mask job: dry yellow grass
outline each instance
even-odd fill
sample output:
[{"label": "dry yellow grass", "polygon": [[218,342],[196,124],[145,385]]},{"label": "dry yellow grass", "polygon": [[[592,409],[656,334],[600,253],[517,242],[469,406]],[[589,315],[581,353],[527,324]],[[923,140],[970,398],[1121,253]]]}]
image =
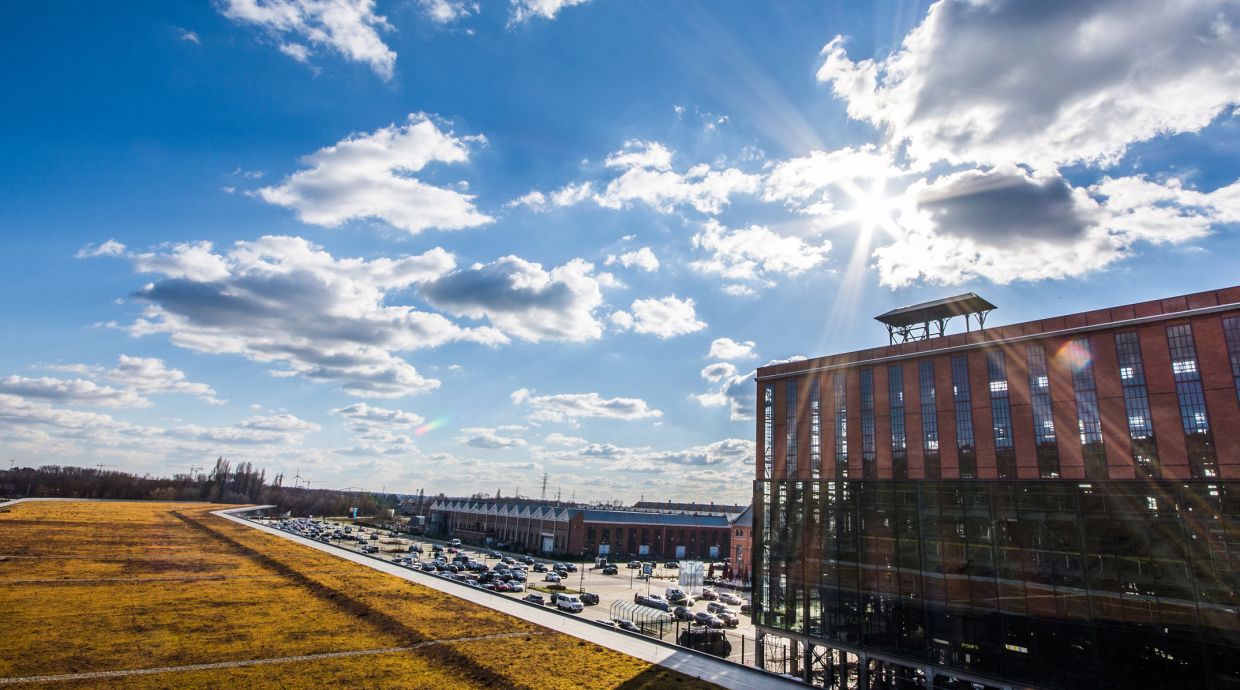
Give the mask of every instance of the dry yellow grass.
[{"label": "dry yellow grass", "polygon": [[[709,684],[334,557],[207,514],[220,506],[176,503],[55,503],[23,503],[0,515],[0,678],[153,668],[363,650],[416,647],[411,651],[232,668],[165,672],[146,675],[56,683],[68,687],[353,687],[708,688]],[[470,641],[451,640],[507,632],[515,637]]]}]

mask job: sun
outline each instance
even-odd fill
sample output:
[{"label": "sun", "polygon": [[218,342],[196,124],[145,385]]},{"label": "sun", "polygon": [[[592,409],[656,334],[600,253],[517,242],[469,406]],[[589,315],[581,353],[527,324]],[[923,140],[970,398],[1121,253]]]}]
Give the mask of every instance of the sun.
[{"label": "sun", "polygon": [[854,183],[840,185],[850,201],[846,214],[849,222],[856,222],[860,227],[861,233],[868,238],[878,228],[892,235],[898,234],[898,227],[895,218],[897,198],[887,193],[887,178],[877,177],[869,181],[869,185]]}]

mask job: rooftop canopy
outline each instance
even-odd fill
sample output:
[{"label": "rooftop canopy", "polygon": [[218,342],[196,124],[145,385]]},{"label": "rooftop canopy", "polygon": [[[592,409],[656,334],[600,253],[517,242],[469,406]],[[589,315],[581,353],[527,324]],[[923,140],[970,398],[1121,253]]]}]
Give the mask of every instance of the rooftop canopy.
[{"label": "rooftop canopy", "polygon": [[983,328],[986,316],[996,306],[974,293],[964,294],[898,308],[880,315],[874,318],[887,327],[891,343],[925,339],[944,335],[947,322],[955,316],[965,316],[967,330],[970,325],[970,316],[976,316],[978,328]]}]

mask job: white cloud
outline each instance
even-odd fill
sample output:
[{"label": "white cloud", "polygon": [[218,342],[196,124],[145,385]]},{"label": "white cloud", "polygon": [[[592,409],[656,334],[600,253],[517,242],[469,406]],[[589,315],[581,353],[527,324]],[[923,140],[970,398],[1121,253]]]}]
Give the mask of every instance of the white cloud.
[{"label": "white cloud", "polygon": [[365,397],[399,397],[438,388],[439,381],[422,377],[413,366],[393,353],[438,346],[453,341],[470,341],[493,345],[507,341],[504,335],[490,328],[460,328],[443,316],[400,304],[396,294],[449,273],[455,265],[453,256],[440,248],[396,259],[338,259],[303,238],[270,236],[249,242],[237,242],[225,253],[214,253],[205,245],[178,245],[163,254],[131,254],[131,258],[138,270],[168,271],[163,278],[149,284],[131,295],[148,305],[142,316],[126,329],[134,337],[166,332],[174,345],[211,354],[239,354],[253,361],[284,365],[272,375],[337,382],[347,394]]},{"label": "white cloud", "polygon": [[1139,177],[1107,179],[1088,189],[1075,187],[1057,174],[1034,175],[1015,167],[1004,166],[988,171],[968,170],[914,183],[905,193],[899,218],[904,233],[894,243],[877,249],[874,255],[882,284],[898,287],[920,280],[951,285],[980,277],[1002,285],[1019,280],[1061,279],[1089,274],[1131,254],[1136,243],[1177,244],[1205,236],[1213,225],[1240,219],[1240,206],[1235,203],[1239,183],[1208,194],[1185,189],[1177,179],[1158,184]]},{"label": "white cloud", "polygon": [[[375,14],[375,0],[221,0],[221,11],[229,19],[258,27],[273,37],[284,47],[304,42],[314,46],[332,49],[349,60],[365,64],[385,80],[392,77],[397,55],[381,40],[379,32],[392,29],[385,17]],[[309,49],[303,45],[302,49],[309,55]],[[296,40],[286,40],[289,36]]]},{"label": "white cloud", "polygon": [[350,430],[359,433],[366,433],[378,428],[396,429],[417,427],[425,422],[424,418],[418,414],[397,409],[386,408],[375,406],[362,402],[358,402],[339,408],[331,409],[328,413],[332,415],[337,415],[348,421],[347,425]]},{"label": "white cloud", "polygon": [[763,198],[768,201],[779,201],[790,207],[805,213],[822,216],[837,216],[843,221],[868,219],[859,218],[852,212],[872,194],[875,184],[885,184],[887,179],[905,174],[890,158],[888,153],[869,145],[856,148],[847,147],[831,151],[814,150],[805,156],[784,160],[773,165],[763,181]]},{"label": "white cloud", "polygon": [[508,26],[526,22],[535,17],[551,20],[564,8],[584,4],[590,0],[511,0],[511,8]]},{"label": "white cloud", "polygon": [[584,445],[587,441],[583,438],[565,435],[559,432],[552,432],[543,439],[545,444],[557,446],[563,446]]},{"label": "white cloud", "polygon": [[712,359],[732,360],[753,358],[757,356],[755,349],[756,345],[754,341],[736,341],[725,337],[716,339],[711,343],[708,355]]},{"label": "white cloud", "polygon": [[697,319],[693,298],[680,299],[673,295],[664,298],[638,299],[632,303],[628,312],[618,311],[610,316],[612,323],[623,330],[634,329],[637,333],[652,334],[664,339],[698,331],[706,328],[707,324]]},{"label": "white cloud", "polygon": [[479,12],[480,8],[478,3],[465,0],[418,0],[418,4],[427,18],[437,24],[447,24],[470,16]]},{"label": "white cloud", "polygon": [[502,435],[496,428],[480,427],[469,427],[461,430],[464,435],[457,439],[458,443],[464,446],[482,449],[496,449],[520,447],[524,447],[528,445],[524,439]]},{"label": "white cloud", "polygon": [[85,375],[97,381],[101,380],[119,386],[126,391],[139,395],[182,394],[195,396],[210,404],[216,405],[225,404],[208,384],[190,381],[183,371],[168,367],[162,359],[120,355],[117,366],[111,369],[81,364],[55,364],[42,367],[48,370]]},{"label": "white cloud", "polygon": [[84,258],[110,256],[120,256],[124,254],[126,250],[125,245],[113,239],[110,239],[97,246],[92,244],[87,244],[77,251],[74,257],[79,258]]},{"label": "white cloud", "polygon": [[530,389],[520,389],[513,392],[510,397],[514,404],[527,405],[530,409],[529,418],[534,421],[574,422],[582,418],[604,418],[626,420],[662,417],[662,411],[649,408],[645,401],[637,398],[616,398],[604,399],[597,393],[585,393],[537,395]]},{"label": "white cloud", "polygon": [[299,62],[308,64],[312,52],[305,45],[298,43],[281,43],[278,48],[280,52],[290,57]]},{"label": "white cloud", "polygon": [[259,189],[256,193],[267,202],[294,209],[302,222],[334,228],[348,221],[376,218],[413,235],[430,228],[459,229],[490,223],[492,218],[475,209],[472,195],[426,183],[411,176],[433,163],[463,163],[469,160],[469,144],[486,141],[481,137],[457,137],[450,131],[442,131],[428,115],[411,113],[408,124],[387,126],[370,133],[353,135],[303,158],[308,167],[285,178],[280,184]]},{"label": "white cloud", "polygon": [[604,263],[609,266],[618,264],[626,268],[635,267],[647,272],[656,272],[660,266],[659,260],[649,247],[642,247],[637,250],[619,255],[608,255]]},{"label": "white cloud", "polygon": [[85,379],[63,379],[48,377],[27,377],[11,375],[0,380],[0,394],[47,400],[67,405],[80,405],[119,408],[149,407],[152,403],[131,390],[124,390],[100,385]]},{"label": "white cloud", "polygon": [[197,45],[202,44],[199,35],[194,31],[178,27],[176,29],[179,38],[183,41],[193,43]]},{"label": "white cloud", "polygon": [[703,273],[717,275],[729,280],[766,282],[775,275],[795,276],[826,263],[832,246],[828,239],[816,244],[796,236],[783,236],[763,226],[754,225],[747,228],[730,229],[712,219],[705,222],[702,229],[691,238],[693,247],[710,253],[707,258],[690,262],[691,267]]},{"label": "white cloud", "polygon": [[548,271],[539,265],[512,255],[487,264],[478,264],[446,274],[421,286],[419,290],[428,302],[455,315],[478,319],[485,318],[502,332],[520,339],[535,342],[546,340],[582,341],[600,338],[603,327],[593,314],[603,301],[599,278],[592,275],[593,265],[578,258]]},{"label": "white cloud", "polygon": [[838,36],[826,45],[818,79],[831,85],[835,94],[846,101],[849,115],[885,129],[896,143],[906,142],[912,159],[924,164],[942,161],[999,165],[1018,161],[1041,167],[1080,161],[1110,163],[1122,155],[1128,145],[1160,135],[1198,131],[1240,99],[1240,71],[1233,68],[1240,58],[1240,21],[1234,4],[1221,0],[1171,3],[1158,0],[1107,0],[1039,5],[1034,14],[1026,3],[1010,0],[979,1],[945,0],[935,3],[922,23],[907,36],[899,49],[884,59],[853,61],[846,54],[844,38]]},{"label": "white cloud", "polygon": [[672,167],[673,152],[660,143],[630,139],[620,150],[607,155],[604,167],[617,174],[601,186],[589,181],[569,184],[556,191],[546,194],[535,190],[509,203],[510,206],[526,205],[539,212],[589,201],[609,209],[627,208],[635,204],[642,204],[662,213],[671,213],[679,208],[690,207],[701,213],[712,215],[722,212],[734,195],[757,193],[761,187],[761,176],[744,172],[736,168],[716,169],[705,163],[696,165],[683,172],[677,172]]}]

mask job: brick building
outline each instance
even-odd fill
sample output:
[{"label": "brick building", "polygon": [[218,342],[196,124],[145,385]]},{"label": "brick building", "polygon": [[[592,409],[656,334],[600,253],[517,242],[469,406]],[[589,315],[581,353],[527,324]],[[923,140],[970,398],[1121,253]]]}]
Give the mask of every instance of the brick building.
[{"label": "brick building", "polygon": [[641,508],[603,508],[530,500],[504,500],[440,499],[431,504],[431,528],[434,533],[457,538],[472,544],[482,544],[532,553],[570,557],[607,556],[615,560],[631,558],[717,560],[729,558],[732,521],[742,513],[728,506],[712,510],[710,506],[700,506],[698,510]]},{"label": "brick building", "polygon": [[[835,687],[847,678],[880,679],[890,687],[956,687],[958,680],[998,688],[1240,687],[1240,286],[1005,326],[982,328],[992,305],[972,294],[896,310],[878,318],[888,327],[888,346],[759,368],[757,375],[758,406],[755,499],[755,621],[761,634],[792,643],[791,671],[820,686]],[[945,324],[962,315],[970,332],[946,335]]]}]

